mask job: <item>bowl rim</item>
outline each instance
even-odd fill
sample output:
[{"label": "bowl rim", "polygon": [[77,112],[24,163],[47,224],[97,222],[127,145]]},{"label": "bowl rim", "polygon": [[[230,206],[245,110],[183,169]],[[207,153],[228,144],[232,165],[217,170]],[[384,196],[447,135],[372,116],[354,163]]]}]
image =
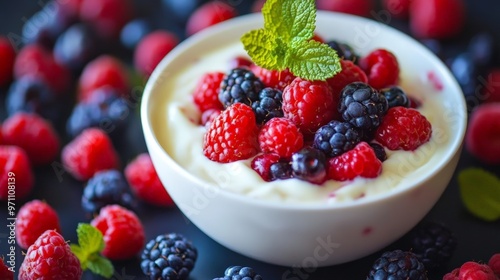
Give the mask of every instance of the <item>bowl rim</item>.
[{"label": "bowl rim", "polygon": [[[220,190],[218,194],[242,203],[251,204],[257,206],[284,210],[319,211],[366,206],[395,198],[424,185],[426,181],[435,176],[446,167],[456,154],[461,152],[467,125],[467,115],[465,98],[458,83],[442,60],[414,38],[390,26],[374,20],[358,16],[342,13],[318,10],[316,20],[320,21],[324,18],[334,16],[342,20],[357,22],[356,24],[375,24],[384,32],[392,33],[413,44],[418,44],[421,52],[428,56],[435,65],[436,72],[444,74],[447,86],[451,86],[453,91],[457,91],[457,104],[461,113],[457,119],[458,129],[453,132],[458,133],[453,139],[436,167],[417,179],[393,189],[359,199],[332,203],[292,203],[280,201],[257,199],[223,189],[215,184],[207,183],[200,178],[188,172],[167,153],[156,137],[152,124],[152,115],[149,110],[151,97],[157,87],[157,81],[168,66],[176,57],[198,43],[208,39],[212,36],[250,23],[256,24],[263,21],[261,13],[253,13],[236,17],[205,29],[189,37],[180,43],[162,59],[149,78],[144,89],[140,109],[141,122],[149,153],[151,144],[162,151],[160,155],[164,162],[179,174],[193,183],[196,187],[201,189],[205,186],[214,187]],[[147,133],[153,141],[147,141]]]}]

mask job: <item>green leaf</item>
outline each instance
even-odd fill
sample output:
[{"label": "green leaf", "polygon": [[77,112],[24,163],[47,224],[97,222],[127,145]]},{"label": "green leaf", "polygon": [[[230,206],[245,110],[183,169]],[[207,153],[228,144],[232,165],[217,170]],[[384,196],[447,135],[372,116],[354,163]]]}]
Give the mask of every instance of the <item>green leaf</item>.
[{"label": "green leaf", "polygon": [[83,270],[87,269],[87,265],[88,253],[82,249],[79,245],[75,244],[70,244],[70,248],[73,253],[77,257],[80,262],[82,270]]},{"label": "green leaf", "polygon": [[102,233],[96,228],[89,224],[84,223],[80,223],[77,228],[78,242],[80,246],[84,251],[88,252],[88,254],[99,253],[104,249],[104,241]]},{"label": "green leaf", "polygon": [[114,268],[111,262],[107,259],[100,256],[96,256],[88,262],[88,266],[89,270],[96,274],[100,275],[106,278],[111,278],[114,272]]},{"label": "green leaf", "polygon": [[278,38],[277,38],[271,33],[263,29],[258,29],[249,32],[244,35],[241,39],[245,49],[249,55],[252,59],[254,63],[264,68],[271,69],[277,69],[281,70],[285,68],[284,66],[284,59],[286,51],[283,47],[287,47],[281,43],[277,42]]},{"label": "green leaf", "polygon": [[472,168],[461,171],[458,177],[458,181],[462,200],[467,209],[476,216],[486,221],[494,221],[500,219],[500,179],[493,174],[478,168]]},{"label": "green leaf", "polygon": [[335,51],[327,45],[313,40],[308,41],[303,41],[299,43],[293,48],[290,49],[290,53],[286,57],[287,61],[286,63],[294,75],[310,80],[326,80],[341,71],[340,59]]}]

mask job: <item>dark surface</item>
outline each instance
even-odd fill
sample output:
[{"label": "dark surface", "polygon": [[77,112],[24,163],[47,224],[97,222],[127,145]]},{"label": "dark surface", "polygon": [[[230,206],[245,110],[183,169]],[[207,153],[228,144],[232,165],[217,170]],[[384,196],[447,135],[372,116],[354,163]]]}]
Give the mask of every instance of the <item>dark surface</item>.
[{"label": "dark surface", "polygon": [[[264,279],[309,279],[314,280],[337,279],[364,279],[374,260],[385,250],[406,247],[406,237],[378,252],[357,261],[331,267],[304,269],[275,266],[256,261],[237,254],[219,245],[200,231],[181,214],[178,209],[162,209],[141,205],[136,212],[144,224],[148,240],[159,234],[171,232],[181,233],[193,241],[199,252],[199,257],[190,278],[198,280],[212,279],[223,274],[225,268],[230,265],[238,265],[251,266],[262,275]],[[441,270],[429,274],[430,279],[441,279],[444,274],[468,260],[487,261],[492,254],[500,252],[500,221],[490,223],[479,220],[468,213],[462,204],[459,194],[455,175],[443,196],[424,220],[442,221],[454,231],[458,239],[458,247],[449,264]],[[36,185],[34,191],[28,200],[36,198],[45,200],[56,209],[60,216],[64,237],[72,242],[76,241],[76,227],[78,223],[88,221],[80,206],[82,183],[72,179],[70,175],[61,170],[59,159],[51,166],[36,169]],[[460,50],[471,35],[479,31],[488,31],[495,34],[496,46],[498,50],[500,38],[500,19],[498,15],[500,4],[497,0],[468,0],[468,21],[466,29],[458,39],[448,43],[444,56],[450,56]],[[40,3],[47,3],[40,1],[22,0],[12,1],[2,0],[0,4],[0,35],[16,34],[20,36],[22,24],[35,12],[40,9]],[[139,153],[146,151],[138,116],[135,111],[132,120],[125,134],[115,144],[122,158],[122,163],[126,163]],[[151,1],[147,0],[137,7],[136,13],[153,19],[155,24],[181,34],[183,30],[182,23],[173,20],[173,14],[161,5],[161,1]],[[127,262],[115,263],[116,272],[113,279],[146,279],[140,270],[138,258]],[[0,255],[6,255],[8,251],[6,222],[7,214],[7,205],[3,201],[0,205]],[[464,151],[456,172],[468,167],[482,167],[500,176],[500,166],[485,166]],[[242,13],[249,12],[250,1],[228,1],[236,5]],[[5,119],[4,104],[4,88],[0,97],[0,119]],[[16,252],[17,270],[23,259],[22,251],[18,248]],[[393,21],[389,23],[403,30],[407,30],[404,22]],[[101,279],[85,272],[83,279]],[[16,211],[21,205],[23,201],[16,201]],[[497,58],[494,64],[500,68],[500,62]],[[131,109],[137,110],[136,102]]]}]

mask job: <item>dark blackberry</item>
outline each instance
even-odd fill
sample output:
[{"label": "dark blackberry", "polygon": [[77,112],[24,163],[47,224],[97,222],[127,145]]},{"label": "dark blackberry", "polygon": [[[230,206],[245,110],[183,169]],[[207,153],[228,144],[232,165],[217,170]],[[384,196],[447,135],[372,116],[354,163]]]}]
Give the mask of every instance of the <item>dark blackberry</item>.
[{"label": "dark blackberry", "polygon": [[311,147],[305,147],[296,153],[292,155],[291,164],[293,175],[296,178],[307,181],[312,183],[319,184],[323,183],[326,179],[327,171],[327,167],[326,158],[323,152]]},{"label": "dark blackberry", "polygon": [[176,280],[180,280],[187,279],[195,264],[198,254],[197,250],[190,241],[180,234],[174,233],[158,235],[155,239],[150,240],[146,245],[144,250],[141,255],[141,268],[144,274],[148,276],[148,279],[155,280],[159,279]]},{"label": "dark blackberry", "polygon": [[450,260],[457,246],[457,239],[451,230],[444,225],[433,222],[428,222],[417,227],[412,234],[412,250],[429,271],[441,267]]},{"label": "dark blackberry", "polygon": [[388,109],[388,105],[386,97],[367,84],[360,82],[355,82],[346,86],[341,92],[341,99],[339,105],[339,111],[344,121],[351,123],[354,126],[360,129],[364,132],[370,132],[375,130],[380,125],[382,118],[386,113]]},{"label": "dark blackberry", "polygon": [[256,115],[256,119],[258,124],[263,124],[268,121],[272,118],[277,117],[283,117],[282,104],[282,91],[273,88],[265,88],[259,92],[259,99],[251,104],[252,108]]},{"label": "dark blackberry", "polygon": [[152,24],[146,19],[135,19],[127,23],[122,29],[120,36],[120,40],[123,46],[124,46],[130,50],[134,50],[138,43],[148,34],[153,30]]},{"label": "dark blackberry", "polygon": [[356,128],[349,123],[334,120],[319,128],[314,137],[313,147],[323,152],[330,157],[334,157],[344,153],[350,150],[356,146],[361,140],[360,134]]},{"label": "dark blackberry", "polygon": [[280,179],[288,179],[293,177],[292,169],[290,163],[288,162],[278,162],[271,165],[270,168],[271,181],[272,181]]},{"label": "dark blackberry", "polygon": [[106,205],[117,204],[129,208],[134,208],[135,202],[132,195],[131,195],[129,186],[123,175],[117,170],[108,170],[104,171],[101,171],[95,174],[87,183],[84,189],[81,202],[83,210],[93,216],[98,214],[100,209]]},{"label": "dark blackberry", "polygon": [[410,103],[409,99],[406,94],[400,87],[396,86],[391,87],[380,90],[380,93],[384,95],[387,100],[388,104],[388,108],[392,108],[398,106],[407,107],[407,109],[410,105]]},{"label": "dark blackberry", "polygon": [[492,61],[494,61],[493,56],[494,58],[495,46],[494,39],[492,35],[486,32],[484,32],[473,36],[469,43],[468,50],[474,63],[480,67],[478,68],[483,68],[491,66]]},{"label": "dark blackberry", "polygon": [[452,58],[448,61],[449,67],[452,73],[461,87],[463,92],[465,96],[472,96],[476,93],[477,83],[477,78],[480,72],[470,53],[464,52]]},{"label": "dark blackberry", "polygon": [[231,70],[221,83],[221,87],[219,95],[219,99],[224,106],[227,107],[237,102],[243,103],[251,106],[251,104],[259,99],[259,95],[260,91],[264,88],[262,81],[257,77],[247,68],[236,68]]},{"label": "dark blackberry", "polygon": [[411,252],[396,250],[383,253],[382,256],[375,261],[366,279],[371,280],[403,279],[406,280],[426,280],[428,279],[426,270],[423,264],[419,260],[416,255]]},{"label": "dark blackberry", "polygon": [[359,55],[356,54],[352,47],[351,47],[347,44],[339,42],[333,40],[326,43],[337,52],[338,56],[341,58],[355,62],[359,61]]},{"label": "dark blackberry", "polygon": [[230,266],[225,270],[224,277],[215,278],[212,280],[261,280],[263,279],[261,275],[257,274],[253,269],[253,268],[248,267],[236,266]]},{"label": "dark blackberry", "polygon": [[369,143],[369,144],[373,149],[377,158],[382,162],[384,162],[387,158],[387,154],[384,147],[382,145],[375,143]]}]

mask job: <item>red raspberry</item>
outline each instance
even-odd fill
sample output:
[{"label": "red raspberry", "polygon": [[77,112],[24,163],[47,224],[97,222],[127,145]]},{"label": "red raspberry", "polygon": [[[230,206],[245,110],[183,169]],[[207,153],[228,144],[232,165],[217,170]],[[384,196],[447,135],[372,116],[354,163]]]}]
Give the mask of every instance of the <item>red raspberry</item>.
[{"label": "red raspberry", "polygon": [[3,145],[4,143],[4,139],[2,130],[2,126],[0,122],[0,145]]},{"label": "red raspberry", "polygon": [[251,11],[254,13],[260,13],[264,4],[267,1],[265,0],[255,0],[253,4],[252,3]]},{"label": "red raspberry", "polygon": [[27,196],[31,191],[34,184],[34,177],[28,157],[23,149],[16,146],[9,146],[5,145],[0,147],[0,200],[4,201],[8,200],[9,196],[15,196],[15,200],[21,200]]},{"label": "red raspberry", "polygon": [[375,136],[375,139],[390,150],[397,150],[401,149],[409,151],[412,151],[416,149],[421,145],[429,141],[432,133],[432,127],[429,121],[418,111],[414,109],[398,106],[389,109],[381,124],[377,129]]},{"label": "red raspberry", "polygon": [[199,7],[192,13],[187,22],[186,31],[188,35],[192,35],[206,28],[229,19],[233,18],[238,14],[235,8],[221,1],[212,1],[207,3],[206,3]]},{"label": "red raspberry", "polygon": [[47,230],[54,230],[61,233],[61,230],[58,216],[55,210],[48,204],[39,200],[33,200],[25,204],[20,208],[16,218],[16,239],[19,246],[24,249],[28,249],[37,239],[37,238]]},{"label": "red raspberry", "polygon": [[313,135],[319,127],[323,126],[333,119],[338,117],[337,107],[338,107],[339,98],[334,97],[331,89],[327,82],[323,81],[308,81],[297,77],[283,90],[283,104],[282,106],[285,117],[291,119],[304,135]]},{"label": "red raspberry", "polygon": [[128,0],[83,0],[80,5],[80,16],[83,21],[93,26],[96,31],[104,38],[119,38],[122,27],[132,18],[132,3]]},{"label": "red raspberry", "polygon": [[86,181],[99,171],[111,169],[117,169],[119,166],[119,158],[108,135],[102,130],[94,128],[90,128],[85,130],[78,136],[65,146],[62,151],[62,162],[67,171],[74,177],[79,180]]},{"label": "red raspberry", "polygon": [[205,74],[198,82],[193,94],[193,101],[198,108],[202,113],[210,109],[215,109],[222,110],[223,106],[219,99],[220,85],[224,78],[225,74],[221,72],[211,72]]},{"label": "red raspberry", "polygon": [[19,272],[19,280],[51,279],[66,280],[70,280],[81,279],[82,275],[82,271],[80,263],[78,259],[71,251],[70,247],[62,236],[57,232],[53,230],[48,230],[41,234],[34,244],[30,246],[21,265]]},{"label": "red raspberry", "polygon": [[355,148],[338,156],[329,159],[328,174],[329,178],[335,180],[340,181],[351,180],[359,176],[367,178],[375,178],[379,176],[382,171],[382,162],[377,157],[372,147],[367,142],[360,142]]},{"label": "red raspberry", "polygon": [[90,224],[102,232],[104,238],[105,246],[102,255],[112,260],[124,260],[129,259],[137,255],[142,249],[145,243],[145,235],[143,225],[135,213],[120,206],[116,205],[109,205],[101,209],[99,215],[92,220]]},{"label": "red raspberry", "polygon": [[259,142],[261,150],[265,153],[274,153],[283,158],[288,158],[303,147],[304,142],[302,134],[296,126],[291,120],[284,118],[273,118],[263,125],[259,133]]},{"label": "red raspberry", "polygon": [[31,162],[35,165],[41,165],[48,164],[57,157],[60,147],[60,141],[58,136],[51,124],[44,119],[37,115],[23,112],[19,112],[7,119],[4,123],[2,129],[2,133],[6,144],[19,146],[25,150]]},{"label": "red raspberry", "polygon": [[401,18],[403,19],[408,18],[409,14],[409,10],[412,0],[383,0],[382,3],[384,8],[395,17],[397,18]]},{"label": "red raspberry", "polygon": [[169,207],[174,205],[174,203],[161,182],[154,167],[149,154],[145,153],[140,155],[127,165],[124,171],[125,176],[132,190],[136,196],[144,201],[153,205],[165,207]]},{"label": "red raspberry", "polygon": [[442,280],[459,280],[459,274],[460,268],[455,268],[454,270],[444,275]]},{"label": "red raspberry", "polygon": [[87,64],[83,70],[79,80],[79,94],[78,99],[81,101],[87,101],[91,98],[92,92],[97,92],[94,90],[104,87],[109,87],[115,89],[122,96],[127,96],[129,93],[130,87],[128,74],[126,68],[120,61],[113,57],[108,55],[102,55]]},{"label": "red raspberry", "polygon": [[488,265],[496,275],[496,276],[500,278],[500,253],[495,253],[489,260]]},{"label": "red raspberry", "polygon": [[351,14],[360,16],[364,16],[366,17],[370,16],[370,12],[374,9],[374,5],[373,0],[317,0],[317,5],[318,9],[338,12]]},{"label": "red raspberry", "polygon": [[459,278],[457,279],[462,279],[466,280],[470,279],[477,280],[497,280],[497,278],[492,270],[488,265],[484,264],[480,264],[476,262],[470,261],[465,263],[460,267],[459,274]]},{"label": "red raspberry", "polygon": [[477,106],[475,109],[470,115],[468,128],[465,139],[465,143],[468,151],[473,155],[486,163],[492,164],[496,164],[500,163],[500,103],[488,103]]},{"label": "red raspberry", "polygon": [[210,126],[210,125],[212,122],[222,111],[221,109],[208,109],[202,113],[201,120],[201,124],[205,126],[206,126],[207,130]]},{"label": "red raspberry", "polygon": [[387,50],[383,49],[376,49],[361,59],[359,63],[360,67],[364,70],[368,77],[368,83],[376,89],[380,89],[388,87],[393,85],[397,85],[399,77],[399,64],[396,58],[393,53]]},{"label": "red raspberry", "polygon": [[231,162],[243,159],[247,159],[257,154],[259,150],[258,137],[258,129],[254,112],[249,106],[242,103],[234,103],[217,116],[211,124],[204,136],[203,147],[204,155],[208,158],[213,161],[224,163]]},{"label": "red raspberry", "polygon": [[420,0],[416,1],[411,1],[409,13],[410,15],[410,27],[412,32],[415,37],[424,38],[445,39],[456,35],[461,31],[465,21],[465,5],[463,0]]},{"label": "red raspberry", "polygon": [[326,80],[331,87],[334,94],[339,96],[342,89],[349,84],[353,82],[359,82],[368,83],[368,79],[364,71],[350,60],[341,60],[341,64],[342,70],[334,76]]},{"label": "red raspberry", "polygon": [[484,98],[483,102],[491,103],[496,102],[500,102],[500,68],[495,69],[491,70],[487,77],[487,80],[485,86],[482,91],[482,95]]},{"label": "red raspberry", "polygon": [[279,90],[283,91],[285,87],[291,83],[296,77],[287,69],[282,71],[270,70],[254,65],[251,68],[252,72],[263,82],[266,87],[270,87],[279,89]]},{"label": "red raspberry", "polygon": [[248,57],[242,56],[237,56],[230,61],[229,67],[230,69],[246,67],[250,67],[254,64],[253,63]]},{"label": "red raspberry", "polygon": [[11,271],[8,266],[4,264],[4,259],[0,257],[0,279],[10,280],[14,280],[14,275],[13,271]]},{"label": "red raspberry", "polygon": [[134,65],[137,70],[141,73],[146,76],[150,76],[153,71],[160,62],[179,42],[179,40],[175,34],[164,30],[159,30],[150,33],[143,38],[138,44],[135,50],[134,55]]},{"label": "red raspberry", "polygon": [[313,40],[314,40],[321,43],[326,43],[325,39],[323,37],[316,33],[314,33],[312,38],[310,39]]},{"label": "red raspberry", "polygon": [[270,167],[271,169],[271,165],[280,161],[280,156],[276,154],[270,153],[266,153],[268,154],[261,154],[257,156],[252,160],[251,164],[251,168],[259,174],[263,180],[268,181],[266,182],[272,181],[272,177]]},{"label": "red raspberry", "polygon": [[12,80],[14,64],[16,55],[16,51],[12,45],[6,37],[0,36],[0,61],[3,61],[0,65],[0,87],[7,85]]}]

